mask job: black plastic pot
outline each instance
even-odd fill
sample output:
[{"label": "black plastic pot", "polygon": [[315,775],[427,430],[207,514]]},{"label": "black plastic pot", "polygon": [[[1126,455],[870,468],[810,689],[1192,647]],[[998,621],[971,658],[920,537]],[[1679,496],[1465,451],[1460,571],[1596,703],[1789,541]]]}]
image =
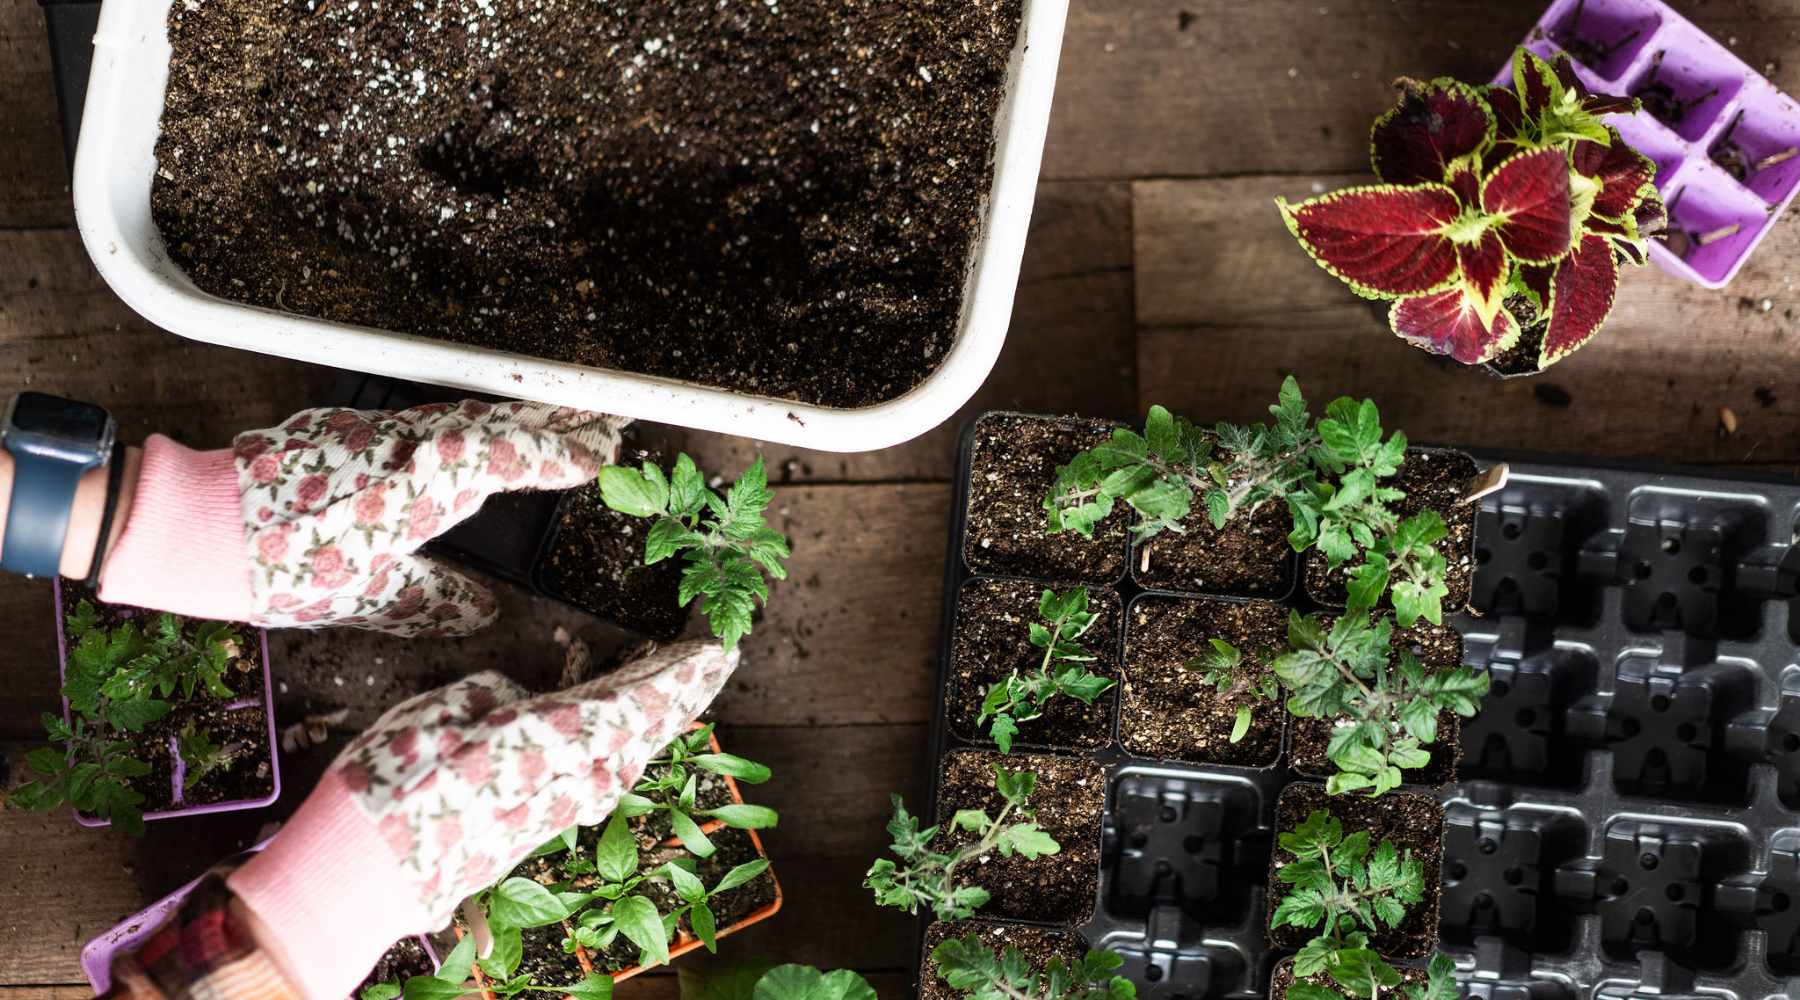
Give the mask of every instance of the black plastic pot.
[{"label": "black plastic pot", "polygon": [[99,0],[40,0],[45,17],[52,59],[60,121],[64,138],[65,153],[72,168],[93,55],[93,42],[101,5]]},{"label": "black plastic pot", "polygon": [[[1464,639],[1466,664],[1488,670],[1494,683],[1479,715],[1463,721],[1459,782],[1433,792],[1446,809],[1439,947],[1457,960],[1469,996],[1514,1000],[1610,996],[1777,996],[1800,970],[1800,740],[1800,683],[1792,668],[1800,641],[1800,485],[1504,457],[1512,466],[1512,484],[1482,500],[1476,522],[1471,610],[1451,620]],[[1263,997],[1279,955],[1263,941],[1268,911],[1260,875],[1269,865],[1279,791],[1297,779],[1287,752],[1269,769],[1134,758],[1116,741],[1089,755],[1108,769],[1096,916],[1077,930],[1090,945],[1119,951],[1142,997],[1156,1000]],[[949,547],[944,623],[954,622],[955,596],[970,572],[962,556],[970,436],[965,434]],[[947,730],[944,714],[952,635],[945,624],[930,779],[944,753],[965,745]],[[1139,591],[1129,577],[1113,586],[1130,608]],[[1288,601],[1305,611],[1316,607],[1302,592]],[[1483,468],[1504,456],[1476,454]]]}]

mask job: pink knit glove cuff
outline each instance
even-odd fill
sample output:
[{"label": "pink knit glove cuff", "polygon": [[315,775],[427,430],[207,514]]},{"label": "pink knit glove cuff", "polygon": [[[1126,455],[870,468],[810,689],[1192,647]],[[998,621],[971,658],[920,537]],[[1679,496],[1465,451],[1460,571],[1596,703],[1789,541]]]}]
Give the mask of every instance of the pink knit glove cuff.
[{"label": "pink knit glove cuff", "polygon": [[244,621],[252,616],[253,601],[240,494],[231,450],[198,452],[158,435],[145,443],[141,475],[128,519],[103,568],[99,596],[105,602],[156,608],[196,618]]},{"label": "pink knit glove cuff", "polygon": [[738,663],[716,643],[688,642],[668,646],[599,680],[562,692],[530,699],[512,682],[490,671],[413,699],[390,711],[335,761],[318,787],[268,848],[233,874],[227,884],[274,933],[309,996],[342,998],[361,979],[393,939],[442,928],[459,901],[493,884],[534,849],[570,826],[603,822],[653,759],[717,694]]}]

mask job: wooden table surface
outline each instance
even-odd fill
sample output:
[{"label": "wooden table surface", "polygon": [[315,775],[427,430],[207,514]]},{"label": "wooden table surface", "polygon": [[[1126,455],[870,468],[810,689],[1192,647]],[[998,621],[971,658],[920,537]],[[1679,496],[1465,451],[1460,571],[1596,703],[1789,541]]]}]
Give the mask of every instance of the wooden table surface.
[{"label": "wooden table surface", "polygon": [[[1538,15],[1540,4],[1431,0],[1073,0],[1040,192],[1011,333],[999,366],[964,416],[994,407],[1128,417],[1156,401],[1201,419],[1258,417],[1285,371],[1318,397],[1369,394],[1414,440],[1627,460],[1800,471],[1800,212],[1783,218],[1730,289],[1710,292],[1648,268],[1625,276],[1621,305],[1600,340],[1539,379],[1501,382],[1411,350],[1293,244],[1270,203],[1357,181],[1366,169],[1366,131],[1398,74],[1487,80]],[[867,970],[885,996],[904,996],[914,937],[908,919],[875,909],[859,881],[883,845],[888,792],[919,797],[933,689],[957,418],[914,442],[874,454],[838,456],[770,446],[782,520],[794,542],[793,570],[747,645],[744,668],[715,707],[726,744],[775,768],[759,798],[783,813],[767,843],[788,894],[782,915],[725,944],[723,952]],[[36,0],[0,0],[0,396],[28,386],[107,403],[136,438],[157,430],[206,448],[327,399],[334,371],[185,341],[152,328],[116,299],[93,270],[74,228],[41,13]],[[79,995],[81,943],[250,839],[262,823],[293,807],[330,756],[317,749],[285,757],[284,802],[274,811],[154,824],[144,841],[77,827],[66,814],[0,816],[0,1000]],[[352,631],[275,635],[281,719],[349,705],[356,726],[410,692],[489,666],[542,685],[559,670],[558,624],[607,651],[621,640],[603,625],[507,589],[502,624],[475,640],[404,642]],[[14,755],[57,701],[48,585],[0,577],[0,748]],[[1676,6],[1790,93],[1800,93],[1800,0],[1676,0]],[[669,432],[710,470],[734,471],[759,447],[747,440]],[[662,973],[622,987],[625,1000],[675,996],[674,976]],[[1735,411],[1736,434],[1720,432],[1720,409]]]}]

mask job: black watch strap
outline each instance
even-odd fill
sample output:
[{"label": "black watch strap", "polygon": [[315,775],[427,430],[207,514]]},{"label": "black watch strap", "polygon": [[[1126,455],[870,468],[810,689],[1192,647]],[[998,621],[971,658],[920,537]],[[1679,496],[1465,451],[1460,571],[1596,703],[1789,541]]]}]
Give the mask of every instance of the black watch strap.
[{"label": "black watch strap", "polygon": [[77,489],[86,469],[78,465],[46,460],[27,454],[14,453],[13,482],[4,539],[0,546],[0,569],[35,577],[54,577],[58,575],[72,509]]}]

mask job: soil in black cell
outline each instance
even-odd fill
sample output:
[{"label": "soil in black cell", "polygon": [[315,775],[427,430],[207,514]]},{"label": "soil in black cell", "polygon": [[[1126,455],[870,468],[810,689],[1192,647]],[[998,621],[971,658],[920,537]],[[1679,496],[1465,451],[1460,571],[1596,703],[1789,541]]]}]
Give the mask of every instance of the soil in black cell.
[{"label": "soil in black cell", "polygon": [[970,466],[964,557],[972,571],[1053,580],[1078,580],[1093,583],[1112,583],[1123,575],[1131,510],[1121,503],[1095,531],[1091,540],[1071,531],[1050,535],[1043,503],[1053,486],[1059,466],[1109,437],[1113,426],[1103,421],[996,414],[983,418],[975,429]]},{"label": "soil in black cell", "polygon": [[1066,967],[1071,967],[1085,956],[1087,948],[1082,938],[1073,932],[978,920],[951,923],[934,922],[926,931],[924,954],[921,959],[919,1000],[956,1000],[966,995],[955,990],[937,974],[930,953],[947,938],[964,938],[972,933],[997,956],[1003,956],[1008,947],[1015,948],[1024,956],[1033,972],[1040,974],[1052,958],[1061,958]]},{"label": "soil in black cell", "polygon": [[[1291,785],[1282,792],[1277,807],[1277,831],[1290,832],[1316,810],[1325,809],[1339,820],[1346,835],[1362,830],[1369,831],[1372,845],[1391,840],[1402,853],[1408,851],[1420,861],[1425,889],[1425,899],[1409,906],[1401,926],[1370,935],[1370,946],[1389,959],[1419,958],[1430,953],[1436,945],[1440,898],[1444,809],[1431,798],[1417,794],[1393,792],[1377,798],[1349,795],[1327,796],[1322,785],[1303,783]],[[1314,933],[1290,925],[1269,932],[1270,943],[1283,948],[1297,948]],[[1269,879],[1271,906],[1286,893],[1286,887],[1276,882],[1274,872],[1296,858],[1277,845],[1272,858]]]},{"label": "soil in black cell", "polygon": [[[980,885],[993,897],[981,911],[986,916],[1078,925],[1090,917],[1095,907],[1100,859],[1100,827],[1106,789],[1104,770],[1091,760],[1050,756],[963,751],[946,755],[941,766],[936,816],[947,819],[960,809],[981,809],[994,818],[1006,803],[995,788],[995,766],[1037,774],[1036,790],[1027,803],[1039,826],[1061,845],[1059,853],[1028,861],[1020,856],[1004,857],[997,851],[965,863],[956,871],[958,885]],[[978,838],[973,832],[952,829],[946,823],[934,844],[934,850],[949,851]]]},{"label": "soil in black cell", "polygon": [[[948,708],[953,732],[962,739],[989,744],[989,723],[976,724],[988,689],[1017,670],[1026,676],[1038,673],[1045,651],[1029,642],[1030,624],[1051,625],[1039,616],[1039,603],[1046,586],[1025,581],[976,579],[965,583],[959,596],[952,650],[952,686]],[[1041,718],[1021,723],[1013,744],[1069,748],[1097,748],[1110,742],[1118,675],[1117,655],[1122,605],[1115,592],[1091,590],[1089,608],[1097,620],[1078,642],[1097,659],[1084,665],[1090,672],[1113,680],[1115,685],[1089,705],[1062,694],[1052,699]]]},{"label": "soil in black cell", "polygon": [[[1274,1000],[1286,1000],[1295,981],[1291,962],[1283,962],[1273,972],[1269,996]],[[1405,990],[1414,986],[1421,986],[1429,980],[1425,970],[1413,968],[1398,968],[1402,981],[1401,986],[1393,991],[1393,996],[1406,996]],[[1334,991],[1349,1000],[1349,995],[1342,992],[1328,975],[1322,973],[1305,978],[1302,982]],[[1384,991],[1383,996],[1389,995]]]},{"label": "soil in black cell", "polygon": [[983,202],[991,187],[996,115],[1021,22],[1021,0],[784,0],[780,4],[679,0],[598,4],[569,0],[522,4],[453,0],[419,9],[387,0],[212,0],[170,8],[172,57],[151,209],[171,256],[204,291],[241,302],[347,323],[836,406],[862,406],[899,397],[939,367],[956,333]]},{"label": "soil in black cell", "polygon": [[[566,986],[580,981],[584,976],[579,956],[564,951],[561,943],[569,934],[561,924],[525,931],[520,973],[533,975],[540,984]],[[778,893],[772,869],[741,887],[709,899],[720,933],[774,902]],[[709,889],[734,867],[754,860],[760,856],[748,832],[727,829],[710,836],[718,851],[709,859],[696,859],[698,877]],[[634,892],[651,900],[665,914],[684,904],[667,880],[651,874],[673,860],[691,855],[679,845],[640,851],[638,873],[649,876]],[[577,892],[588,888],[596,882],[590,874],[571,878],[563,867],[570,853],[527,859],[507,877],[528,877],[548,886],[566,883]],[[587,956],[597,971],[616,972],[638,964],[639,950],[621,937],[606,953]],[[576,851],[590,859],[598,843],[601,827],[582,828]],[[684,918],[671,950],[693,936]]]},{"label": "soil in black cell", "polygon": [[587,485],[569,495],[559,509],[560,516],[539,570],[544,589],[591,613],[662,642],[677,638],[686,626],[688,611],[677,604],[683,560],[676,558],[644,566],[645,541],[653,521],[631,517],[606,508],[596,483]]},{"label": "soil in black cell", "polygon": [[[1410,449],[1398,475],[1383,483],[1403,490],[1407,496],[1393,506],[1402,520],[1427,509],[1436,510],[1443,518],[1449,533],[1436,547],[1447,559],[1446,582],[1449,592],[1442,602],[1447,614],[1460,610],[1468,604],[1474,569],[1472,550],[1478,503],[1458,504],[1478,469],[1470,456],[1459,452]],[[1321,603],[1342,607],[1347,599],[1345,581],[1355,562],[1348,562],[1332,573],[1323,554],[1315,550],[1306,559],[1306,591]]]},{"label": "soil in black cell", "polygon": [[[1148,596],[1135,601],[1130,610],[1125,657],[1126,678],[1121,701],[1120,739],[1126,750],[1138,755],[1203,763],[1258,766],[1272,765],[1280,752],[1284,712],[1279,701],[1266,701],[1255,693],[1268,675],[1268,651],[1286,648],[1287,609],[1270,603]],[[1229,692],[1201,683],[1202,674],[1186,666],[1205,651],[1214,637],[1230,643],[1243,654],[1244,690]],[[1229,740],[1240,705],[1252,706],[1252,722],[1243,739],[1234,744]]]},{"label": "soil in black cell", "polygon": [[[1428,670],[1450,669],[1462,664],[1464,648],[1461,634],[1449,626],[1434,626],[1422,621],[1412,629],[1396,629],[1391,640],[1393,663],[1397,664],[1402,651],[1411,650]],[[1427,767],[1402,772],[1406,783],[1427,787],[1439,787],[1455,780],[1457,760],[1460,756],[1460,717],[1446,710],[1438,716],[1438,740],[1421,746],[1432,755]],[[1291,727],[1290,746],[1292,766],[1305,775],[1324,778],[1335,770],[1326,756],[1333,720],[1318,718],[1294,718]],[[1321,616],[1328,629],[1334,618]]]},{"label": "soil in black cell", "polygon": [[376,984],[390,984],[403,987],[407,979],[419,976],[429,976],[435,972],[435,964],[416,938],[408,937],[398,941],[381,957],[365,979],[349,996],[354,1000],[359,999],[365,989]]},{"label": "soil in black cell", "polygon": [[1184,523],[1185,533],[1165,532],[1133,549],[1134,571],[1137,581],[1146,588],[1279,599],[1287,594],[1293,586],[1296,563],[1295,553],[1286,539],[1292,523],[1284,503],[1264,503],[1253,515],[1233,517],[1222,530],[1214,528],[1203,503],[1197,501]]},{"label": "soil in black cell", "polygon": [[[148,774],[129,783],[146,797],[141,809],[146,813],[186,807],[262,798],[273,788],[273,765],[264,700],[263,649],[260,633],[252,627],[236,626],[239,654],[222,678],[233,697],[220,699],[199,688],[192,699],[185,699],[177,692],[166,715],[137,734],[119,734],[132,745],[131,756],[151,766]],[[191,729],[228,753],[227,762],[201,774],[185,787],[180,804],[174,801],[173,783],[176,761],[169,744]],[[62,587],[62,616],[57,627],[66,629],[67,616],[84,600],[94,605],[102,627],[110,630],[130,621],[141,630],[151,629],[160,613],[99,602],[93,593],[75,583]],[[183,633],[191,637],[204,620],[181,618]],[[227,706],[253,700],[253,704],[234,709]],[[72,652],[75,643],[64,634]]]}]

